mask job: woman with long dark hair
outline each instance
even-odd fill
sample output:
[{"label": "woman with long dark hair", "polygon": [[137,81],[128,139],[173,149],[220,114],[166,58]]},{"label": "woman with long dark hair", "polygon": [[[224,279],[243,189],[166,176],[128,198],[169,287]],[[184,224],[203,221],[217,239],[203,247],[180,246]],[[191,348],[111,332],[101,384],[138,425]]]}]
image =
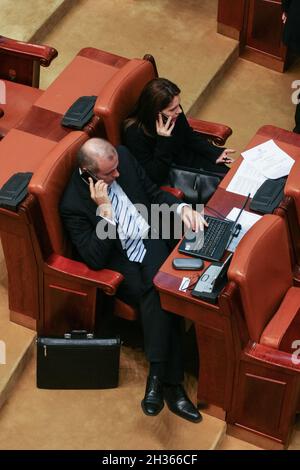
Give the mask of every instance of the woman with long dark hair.
[{"label": "woman with long dark hair", "polygon": [[151,179],[158,184],[164,183],[167,179],[171,164],[193,168],[200,168],[222,174],[226,173],[229,169],[225,164],[233,161],[229,155],[234,150],[217,147],[191,128],[180,105],[180,90],[177,85],[164,78],[157,78],[150,81],[144,88],[133,112],[126,120],[124,124],[124,143],[142,165]]}]

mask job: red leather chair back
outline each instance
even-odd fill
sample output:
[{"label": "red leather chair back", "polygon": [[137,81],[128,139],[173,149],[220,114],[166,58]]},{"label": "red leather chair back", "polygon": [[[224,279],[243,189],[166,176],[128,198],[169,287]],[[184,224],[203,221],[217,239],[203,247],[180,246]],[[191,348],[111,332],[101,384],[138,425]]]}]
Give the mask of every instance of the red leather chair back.
[{"label": "red leather chair back", "polygon": [[44,162],[34,174],[29,185],[29,192],[37,198],[39,202],[50,241],[53,250],[56,254],[65,255],[67,248],[67,242],[59,213],[59,204],[64,190],[76,165],[76,157],[77,151],[85,141],[89,138],[86,133],[79,131],[75,131],[70,133],[58,143],[49,153]]},{"label": "red leather chair back", "polygon": [[144,86],[152,79],[156,77],[155,71],[151,62],[143,59],[132,59],[123,66],[107,83],[103,88],[99,95],[94,108],[95,114],[102,118],[104,125],[107,138],[113,145],[117,145],[121,143],[121,130],[124,119],[129,115],[138,99]]},{"label": "red leather chair back", "polygon": [[300,169],[300,160],[296,160],[291,170],[286,182],[284,190],[285,197],[279,207],[279,214],[282,207],[283,213],[287,221],[291,238],[293,251],[293,255],[298,266],[294,272],[295,277],[299,279],[300,267],[300,198],[300,183],[299,179]]},{"label": "red leather chair back", "polygon": [[284,192],[285,195],[292,198],[294,200],[297,213],[298,221],[298,225],[300,225],[300,160],[296,160],[290,172],[285,185]]},{"label": "red leather chair back", "polygon": [[285,221],[281,217],[274,215],[264,215],[249,231],[240,242],[235,252],[228,271],[228,279],[238,286],[243,306],[244,313],[250,337],[253,341],[258,342],[265,327],[274,315],[287,291],[292,286],[292,274],[287,232]]}]

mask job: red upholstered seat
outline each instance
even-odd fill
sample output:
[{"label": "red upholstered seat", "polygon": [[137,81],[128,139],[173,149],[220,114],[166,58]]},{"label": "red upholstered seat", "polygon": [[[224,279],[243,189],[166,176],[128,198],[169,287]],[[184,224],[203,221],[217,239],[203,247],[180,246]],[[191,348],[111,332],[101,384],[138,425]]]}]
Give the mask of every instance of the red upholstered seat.
[{"label": "red upholstered seat", "polygon": [[292,353],[292,342],[298,338],[300,321],[300,287],[293,286],[293,279],[291,261],[289,253],[289,243],[285,220],[277,216],[269,215],[263,217],[241,243],[236,253],[229,270],[228,277],[238,285],[241,296],[246,321],[250,338],[256,342],[275,349],[282,350]]},{"label": "red upholstered seat", "polygon": [[[152,79],[158,76],[154,60],[151,61],[143,59],[132,59],[125,64],[103,88],[94,107],[95,114],[102,118],[104,123],[105,129],[108,139],[115,145],[121,144],[121,134],[122,124],[125,118],[129,115],[137,101],[140,94],[145,85]],[[189,118],[190,125],[197,131],[209,137],[217,143],[223,145],[232,133],[232,130],[227,126],[220,124]]]},{"label": "red upholstered seat", "polygon": [[95,114],[99,116],[103,120],[106,134],[109,141],[114,145],[119,145],[121,142],[121,131],[123,122],[132,110],[142,90],[147,82],[156,77],[156,69],[150,61],[142,59],[132,59],[106,84],[96,102],[94,109]]},{"label": "red upholstered seat", "polygon": [[[92,48],[83,48],[58,76],[45,92],[36,88],[30,87],[28,81],[23,86],[19,82],[19,76],[21,72],[13,75],[14,82],[5,79],[6,89],[6,103],[1,108],[1,114],[4,113],[0,121],[0,136],[6,135],[10,128],[18,126],[23,130],[45,137],[49,136],[48,122],[53,126],[58,126],[57,130],[52,129],[52,134],[56,136],[56,140],[60,140],[66,133],[59,129],[61,117],[73,103],[82,95],[98,95],[103,87],[128,60],[122,57]],[[0,68],[0,77],[7,78],[10,73],[14,73],[14,66],[15,55],[10,51],[4,50],[4,40],[2,43],[0,38],[0,55],[6,59],[11,52],[10,62]],[[57,54],[56,50],[45,47],[44,56],[48,51],[48,56],[54,58]],[[18,52],[26,67],[29,58],[25,53]],[[40,64],[47,65],[51,62],[44,59]],[[38,77],[33,85],[38,86]],[[11,41],[16,47],[20,43]],[[30,45],[24,44],[24,49]],[[34,45],[30,46],[34,50]],[[91,132],[95,131],[94,127]]]},{"label": "red upholstered seat", "polygon": [[294,257],[297,265],[294,271],[295,277],[300,281],[300,181],[299,177],[300,173],[300,161],[298,158],[294,164],[287,179],[284,190],[285,198],[281,204],[280,207],[285,215],[289,228],[292,244]]},{"label": "red upholstered seat", "polygon": [[[278,216],[267,215],[258,221],[242,240],[235,253],[228,272],[228,279],[232,281],[237,285],[241,295],[244,313],[248,328],[250,338],[256,342],[260,342],[260,338],[266,326],[276,313],[286,294],[293,285],[292,269],[289,253],[288,237],[284,220]],[[300,300],[300,290],[297,289]]]},{"label": "red upholstered seat", "polygon": [[[127,74],[128,66],[130,70],[135,67],[136,63],[142,63],[154,70],[149,60],[133,59],[132,60],[102,50],[88,47],[81,50],[65,68],[45,91],[27,85],[38,86],[38,76],[34,77],[35,68],[26,72],[32,80],[22,81],[22,68],[17,70],[15,55],[12,51],[12,46],[8,51],[0,37],[0,53],[5,59],[0,67],[0,77],[5,79],[7,90],[7,104],[0,106],[0,137],[6,134],[10,128],[17,127],[21,130],[58,141],[66,135],[69,130],[61,126],[61,118],[71,105],[81,96],[95,95],[101,97],[102,89],[117,75],[121,78]],[[96,115],[84,129],[89,135],[104,135],[101,119]],[[58,54],[54,49],[44,46],[43,56],[40,50],[41,46],[37,46],[39,54],[36,59],[40,59],[41,65],[48,65],[51,59]],[[28,60],[34,61],[32,57],[17,51],[26,67]],[[34,53],[34,45],[23,44],[24,51],[30,46]],[[135,94],[136,76],[132,83],[132,90]],[[16,48],[20,44],[16,41],[8,40]],[[6,81],[13,76],[14,83]]]},{"label": "red upholstered seat", "polygon": [[294,358],[295,346],[294,341],[299,340],[300,322],[300,288],[294,286],[288,234],[285,219],[276,215],[265,215],[250,230],[241,241],[234,254],[228,273],[229,286],[223,296],[227,301],[231,317],[240,337],[236,344],[237,364],[233,389],[233,400],[228,422],[252,430],[265,436],[272,437],[287,446],[294,417],[300,405],[300,364]]}]

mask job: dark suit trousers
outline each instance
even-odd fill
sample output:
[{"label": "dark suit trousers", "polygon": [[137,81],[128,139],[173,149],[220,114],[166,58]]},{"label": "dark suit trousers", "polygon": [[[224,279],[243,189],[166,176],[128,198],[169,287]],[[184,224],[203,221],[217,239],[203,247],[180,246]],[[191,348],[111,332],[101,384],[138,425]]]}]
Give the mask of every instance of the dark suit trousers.
[{"label": "dark suit trousers", "polygon": [[139,307],[144,335],[144,347],[147,358],[149,362],[165,362],[165,374],[164,381],[171,383],[180,383],[183,379],[184,374],[183,367],[183,319],[171,313],[164,311],[161,307],[159,295],[153,284],[153,278],[169,254],[169,250],[167,244],[164,240],[150,240],[144,240],[147,251],[144,259],[142,263],[130,262],[124,252],[124,256],[120,254],[111,260],[108,267],[116,270],[122,273],[125,278],[119,288],[117,296],[127,302]]}]

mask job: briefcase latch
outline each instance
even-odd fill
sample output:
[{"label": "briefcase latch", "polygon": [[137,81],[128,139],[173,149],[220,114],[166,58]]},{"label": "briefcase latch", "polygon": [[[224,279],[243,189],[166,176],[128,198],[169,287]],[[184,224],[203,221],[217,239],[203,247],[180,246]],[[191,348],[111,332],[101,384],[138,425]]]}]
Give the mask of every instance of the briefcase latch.
[{"label": "briefcase latch", "polygon": [[64,339],[92,339],[94,338],[94,334],[92,333],[87,333],[87,331],[85,330],[73,330],[69,333],[65,333],[64,335]]}]

